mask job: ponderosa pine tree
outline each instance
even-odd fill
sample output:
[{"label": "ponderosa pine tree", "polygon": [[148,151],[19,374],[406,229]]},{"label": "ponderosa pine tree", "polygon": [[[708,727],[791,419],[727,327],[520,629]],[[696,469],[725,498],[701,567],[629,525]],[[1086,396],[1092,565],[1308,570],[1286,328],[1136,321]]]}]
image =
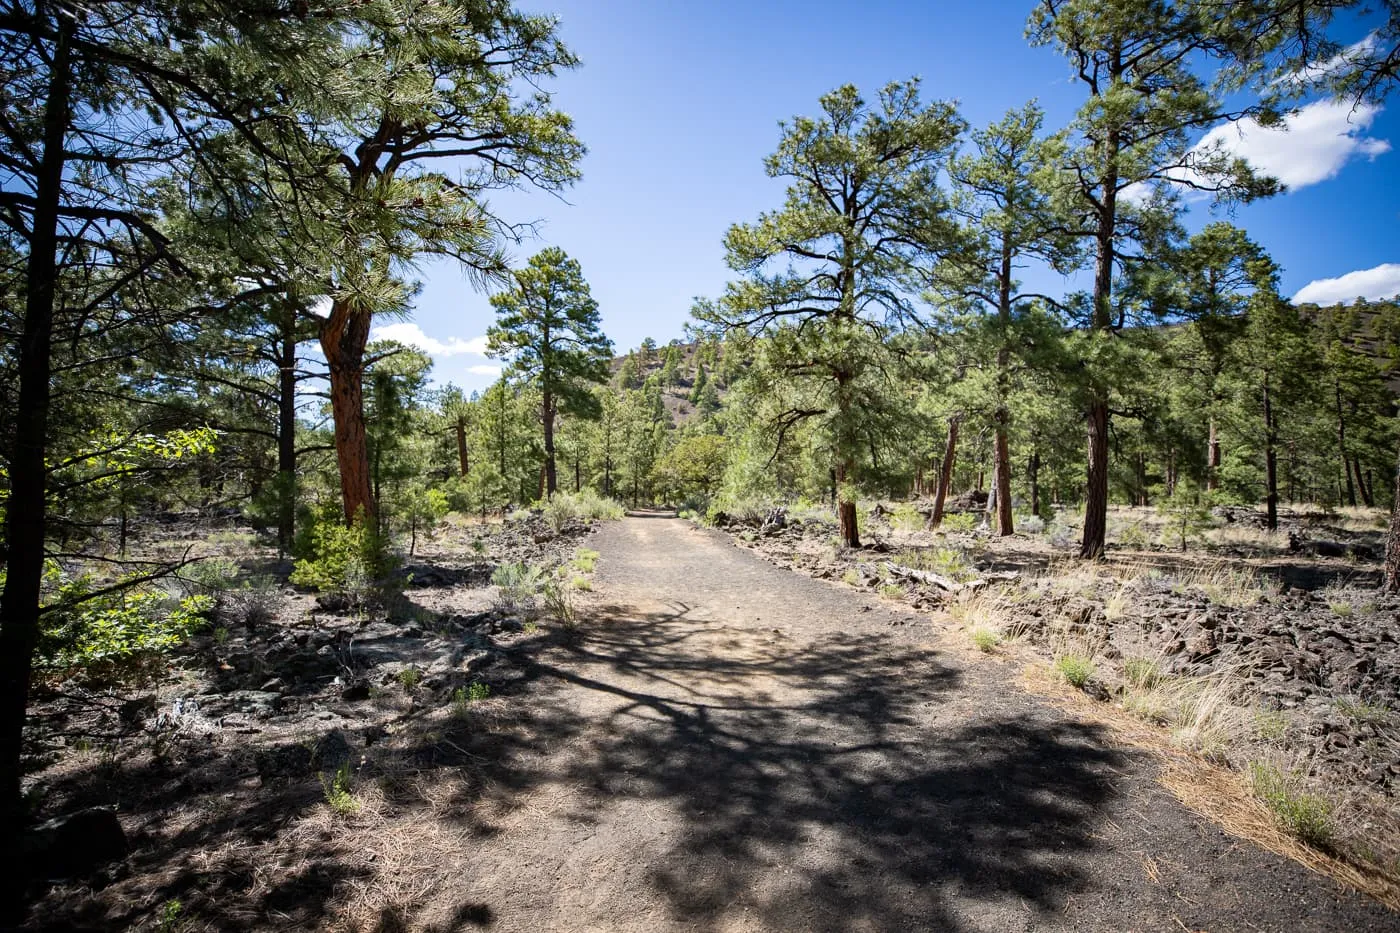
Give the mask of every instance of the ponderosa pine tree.
[{"label": "ponderosa pine tree", "polygon": [[329,93],[296,102],[304,134],[328,147],[328,180],[311,203],[322,221],[308,232],[330,264],[331,306],[318,334],[328,367],[343,504],[347,522],[374,512],[363,410],[364,354],[374,313],[403,310],[407,295],[398,277],[403,268],[424,254],[452,257],[479,280],[504,280],[509,273],[501,243],[520,238],[518,228],[488,210],[481,197],[486,191],[527,185],[554,191],[573,183],[584,148],[573,135],[571,118],[554,109],[539,82],[578,62],[559,39],[554,18],[520,13],[504,0],[393,1],[355,8],[364,17],[358,28],[346,34]]},{"label": "ponderosa pine tree", "polygon": [[488,354],[510,362],[507,374],[533,385],[540,392],[545,474],[545,496],[552,497],[558,487],[555,442],[555,420],[561,412],[580,418],[595,418],[599,414],[591,388],[607,382],[613,346],[601,330],[597,301],[593,299],[578,262],[556,247],[550,247],[532,257],[525,268],[514,273],[513,287],[490,297],[499,317],[488,330]]},{"label": "ponderosa pine tree", "polygon": [[[213,139],[230,131],[251,142],[258,142],[258,107],[272,102],[273,74],[293,53],[312,81],[318,73],[325,36],[335,29],[337,16],[309,3],[301,12],[271,3],[178,2],[77,4],[56,0],[5,2],[0,3],[0,160],[8,179],[0,194],[0,221],[22,249],[25,267],[19,285],[26,305],[15,333],[17,391],[5,530],[6,578],[0,601],[0,834],[10,839],[23,820],[19,768],[32,659],[39,632],[42,573],[49,528],[49,466],[54,402],[52,354],[57,314],[78,320],[100,308],[121,308],[129,295],[138,297],[129,306],[152,311],[151,297],[159,296],[167,313],[178,299],[160,280],[190,273],[156,220],[149,196],[152,184],[198,154],[212,166],[220,161]],[[259,158],[275,162],[271,149],[260,146]],[[87,354],[80,338],[72,348],[81,360]]]},{"label": "ponderosa pine tree", "polygon": [[762,214],[755,223],[732,226],[725,238],[728,265],[745,278],[730,284],[719,301],[698,303],[693,315],[713,329],[775,336],[774,347],[759,365],[770,367],[776,377],[811,387],[804,400],[777,413],[770,424],[778,440],[797,423],[816,418],[823,420],[839,493],[838,515],[843,544],[859,547],[854,489],[865,450],[861,430],[868,416],[861,402],[873,396],[863,380],[891,361],[883,342],[890,331],[917,316],[908,290],[919,274],[962,243],[938,180],[964,127],[951,103],[922,104],[917,80],[887,84],[872,106],[849,84],[822,97],[819,117],[800,117],[785,125],[777,151],[765,161],[767,175],[789,181],[785,203],[778,211]]},{"label": "ponderosa pine tree", "polygon": [[[1128,263],[1142,257],[1135,249],[1159,238],[1179,208],[1175,188],[1183,186],[1243,202],[1279,190],[1275,181],[1255,176],[1246,162],[1224,148],[1192,149],[1192,134],[1251,113],[1267,118],[1271,113],[1262,106],[1234,109],[1191,68],[1204,60],[1233,62],[1259,53],[1251,22],[1231,17],[1221,4],[1195,0],[1041,0],[1030,18],[1027,31],[1034,45],[1052,45],[1070,60],[1072,73],[1089,94],[1072,127],[1079,139],[1065,163],[1070,195],[1061,205],[1071,226],[1093,246],[1094,274],[1087,326],[1092,340],[1086,351],[1093,357],[1105,354],[1107,343],[1126,326],[1127,307],[1115,298],[1115,278]],[[1110,375],[1091,359],[1086,368],[1087,471],[1081,557],[1097,558],[1104,552],[1109,489]]]},{"label": "ponderosa pine tree", "polygon": [[1208,492],[1219,489],[1221,461],[1220,419],[1225,393],[1224,379],[1233,344],[1244,335],[1248,305],[1257,288],[1270,288],[1277,270],[1260,248],[1241,230],[1228,223],[1218,222],[1206,226],[1173,258],[1172,265],[1179,274],[1178,280],[1180,312],[1189,321],[1172,342],[1174,365],[1188,374],[1182,385],[1183,403],[1206,414],[1205,487]]},{"label": "ponderosa pine tree", "polygon": [[971,135],[976,153],[953,160],[950,170],[958,212],[966,218],[980,239],[976,266],[951,271],[956,297],[973,299],[991,309],[994,317],[996,367],[994,386],[994,457],[996,533],[1003,536],[1014,533],[1011,498],[1010,405],[1012,357],[1019,342],[1014,331],[1017,309],[1032,300],[1049,301],[1045,295],[1017,293],[1016,273],[1028,260],[1040,262],[1059,272],[1069,273],[1079,262],[1076,238],[1069,236],[1054,203],[1055,190],[1064,182],[1058,171],[1067,144],[1063,133],[1042,138],[1043,113],[1034,102],[1007,113],[1003,120]]}]

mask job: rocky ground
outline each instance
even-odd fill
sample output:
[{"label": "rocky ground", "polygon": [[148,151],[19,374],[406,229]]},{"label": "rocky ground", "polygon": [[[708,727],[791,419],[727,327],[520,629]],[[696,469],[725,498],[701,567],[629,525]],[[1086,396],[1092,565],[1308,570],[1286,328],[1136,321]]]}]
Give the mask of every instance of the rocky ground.
[{"label": "rocky ground", "polygon": [[[287,574],[270,548],[243,531],[213,532],[163,522],[147,538],[158,546],[237,556],[258,584],[222,592],[212,622],[145,679],[118,685],[81,676],[38,685],[28,738],[46,764],[28,785],[42,818],[101,806],[126,814],[127,842],[92,848],[85,836],[111,830],[111,823],[54,821],[40,837],[49,877],[88,876],[78,890],[132,887],[132,900],[114,909],[109,898],[95,915],[69,917],[94,929],[123,928],[154,909],[182,910],[191,896],[178,871],[161,880],[161,904],[150,904],[153,888],[137,857],[89,875],[89,868],[116,848],[181,853],[193,840],[234,839],[251,829],[265,799],[332,797],[334,776],[341,768],[355,769],[376,744],[392,745],[396,734],[415,733],[424,719],[466,721],[489,713],[493,697],[521,679],[520,657],[550,637],[534,621],[541,608],[531,601],[507,606],[489,580],[499,565],[522,560],[548,571],[562,566],[596,528],[576,522],[554,530],[536,513],[505,522],[449,524],[399,571],[403,593],[371,606],[267,581]],[[209,834],[211,800],[216,809],[249,807],[250,819],[219,813],[228,824]]]},{"label": "rocky ground", "polygon": [[[406,564],[404,597],[375,608],[268,584],[226,591],[214,623],[143,684],[51,683],[39,700],[33,737],[49,758],[31,786],[42,816],[89,812],[52,829],[83,865],[44,864],[27,930],[639,930],[1044,929],[1391,930],[1396,916],[1345,884],[1400,905],[1400,888],[1347,875],[1342,886],[1249,843],[1190,812],[1156,782],[1160,772],[1181,767],[1199,784],[1198,760],[1121,742],[1117,728],[1062,708],[1025,691],[1013,665],[985,664],[956,629],[996,625],[1010,652],[1086,651],[1100,665],[1086,687],[1116,701],[1127,662],[1153,652],[1162,684],[1193,683],[1267,641],[1250,633],[1308,595],[1309,612],[1281,617],[1311,638],[1344,560],[1298,557],[1296,578],[1318,586],[1246,587],[1238,578],[1183,571],[1176,556],[1147,551],[1088,573],[1068,573],[1051,543],[897,531],[877,517],[861,553],[838,552],[821,517],[761,521],[721,534],[660,517],[556,530],[531,514],[502,524],[453,523]],[[1337,689],[1382,689],[1394,672],[1375,660],[1352,681],[1328,641],[1310,667],[1266,665],[1253,683],[1266,688],[1281,674],[1287,690],[1255,708],[1286,719],[1282,735],[1338,751],[1358,747],[1306,732],[1313,722],[1368,720],[1388,742],[1394,708],[1373,697],[1347,713]],[[487,584],[495,567],[519,560],[564,570],[579,606],[536,616]],[[244,532],[166,529],[167,545],[243,556],[248,575],[275,578],[286,570]],[[1332,624],[1361,655],[1391,606],[1356,604],[1352,616],[1374,626]],[[1374,785],[1387,804],[1367,817],[1382,832],[1393,815],[1394,778],[1387,768]],[[602,552],[596,576],[567,561],[586,546]],[[771,565],[796,566],[828,583],[789,574]],[[1297,854],[1276,832],[1271,851]],[[773,563],[756,560],[730,542],[757,549]]]}]

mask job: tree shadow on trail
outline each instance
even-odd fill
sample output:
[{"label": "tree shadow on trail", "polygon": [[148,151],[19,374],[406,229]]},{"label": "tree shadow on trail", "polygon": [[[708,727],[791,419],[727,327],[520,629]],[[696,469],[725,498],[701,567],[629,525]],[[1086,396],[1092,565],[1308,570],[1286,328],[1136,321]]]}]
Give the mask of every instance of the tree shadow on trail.
[{"label": "tree shadow on trail", "polygon": [[[934,651],[874,635],[837,633],[811,644],[791,645],[780,634],[697,626],[684,607],[643,618],[617,611],[559,652],[525,662],[538,726],[550,721],[552,707],[577,727],[580,689],[601,693],[609,708],[576,739],[560,779],[578,788],[597,815],[633,800],[661,802],[681,823],[666,839],[620,836],[616,845],[633,860],[648,860],[650,882],[676,920],[713,923],[732,911],[760,917],[764,929],[958,929],[950,898],[1001,899],[1021,910],[1056,911],[1084,882],[1076,857],[1091,845],[1095,811],[1114,794],[1112,779],[1125,761],[1092,726],[951,702],[961,679]],[[523,777],[502,759],[505,783],[519,787]]]}]

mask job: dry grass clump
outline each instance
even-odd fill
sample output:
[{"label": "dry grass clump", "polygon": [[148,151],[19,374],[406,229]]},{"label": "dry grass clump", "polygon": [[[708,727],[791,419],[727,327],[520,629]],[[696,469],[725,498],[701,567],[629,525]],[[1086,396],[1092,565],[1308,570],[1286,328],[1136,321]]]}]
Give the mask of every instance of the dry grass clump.
[{"label": "dry grass clump", "polygon": [[1287,551],[1289,542],[1286,532],[1242,524],[1231,524],[1205,531],[1203,537],[1208,547],[1250,551],[1265,553],[1282,553]]},{"label": "dry grass clump", "polygon": [[1172,589],[1180,595],[1196,590],[1216,605],[1238,609],[1249,608],[1259,604],[1263,599],[1276,597],[1280,591],[1280,583],[1272,577],[1261,577],[1250,571],[1236,568],[1224,563],[1216,563],[1185,570],[1172,576],[1175,582]]}]

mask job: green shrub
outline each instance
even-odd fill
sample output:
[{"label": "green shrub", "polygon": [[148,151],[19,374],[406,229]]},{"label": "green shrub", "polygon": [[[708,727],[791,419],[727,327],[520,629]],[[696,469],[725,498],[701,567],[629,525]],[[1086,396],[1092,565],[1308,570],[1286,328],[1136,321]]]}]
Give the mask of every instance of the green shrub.
[{"label": "green shrub", "polygon": [[340,519],[339,509],[332,508],[322,510],[306,533],[301,559],[297,560],[290,578],[292,583],[324,592],[343,593],[357,602],[364,602],[372,595],[385,593],[389,588],[396,562],[389,552],[383,539],[361,513],[350,527]]},{"label": "green shrub", "polygon": [[612,499],[604,498],[589,488],[576,493],[557,493],[542,505],[543,516],[547,524],[557,533],[566,525],[575,521],[620,520],[624,514],[623,506]]},{"label": "green shrub", "polygon": [[1323,797],[1299,790],[1297,775],[1286,775],[1274,766],[1252,761],[1249,766],[1250,783],[1254,794],[1270,809],[1281,828],[1306,844],[1321,849],[1329,848],[1333,835],[1332,804]]},{"label": "green shrub", "polygon": [[975,514],[969,512],[946,514],[941,521],[940,530],[957,533],[965,533],[970,532],[976,527],[978,520]]},{"label": "green shrub", "polygon": [[892,528],[896,530],[911,532],[921,531],[925,526],[926,520],[915,503],[901,503],[889,512],[889,522]]},{"label": "green shrub", "polygon": [[1055,662],[1055,670],[1070,684],[1078,688],[1082,688],[1093,678],[1096,669],[1092,659],[1086,656],[1075,654],[1066,654],[1058,657]]},{"label": "green shrub", "polygon": [[493,606],[500,611],[525,615],[534,614],[544,587],[544,574],[540,568],[521,562],[513,562],[500,565],[492,572],[491,583],[498,588]]},{"label": "green shrub", "polygon": [[594,571],[597,559],[601,555],[595,550],[584,548],[580,548],[573,557],[572,562],[573,566],[581,573],[590,573]]},{"label": "green shrub", "polygon": [[214,608],[213,598],[202,594],[176,598],[145,583],[107,592],[87,576],[66,580],[56,563],[46,565],[45,582],[48,592],[35,659],[38,669],[56,671],[83,670],[91,675],[120,676],[175,648],[207,621]]},{"label": "green shrub", "polygon": [[351,791],[352,775],[350,764],[346,761],[332,774],[322,774],[322,781],[325,798],[332,810],[341,815],[351,815],[360,809],[361,804]]},{"label": "green shrub", "polygon": [[556,575],[545,579],[542,589],[545,614],[566,625],[571,626],[576,622],[576,613],[571,589],[560,576]]},{"label": "green shrub", "polygon": [[1000,634],[993,629],[983,626],[978,626],[970,631],[970,637],[974,645],[982,652],[989,653],[999,646],[1001,639]]},{"label": "green shrub", "polygon": [[398,672],[398,680],[406,692],[412,692],[422,681],[422,674],[417,668],[411,667],[407,667]]}]

